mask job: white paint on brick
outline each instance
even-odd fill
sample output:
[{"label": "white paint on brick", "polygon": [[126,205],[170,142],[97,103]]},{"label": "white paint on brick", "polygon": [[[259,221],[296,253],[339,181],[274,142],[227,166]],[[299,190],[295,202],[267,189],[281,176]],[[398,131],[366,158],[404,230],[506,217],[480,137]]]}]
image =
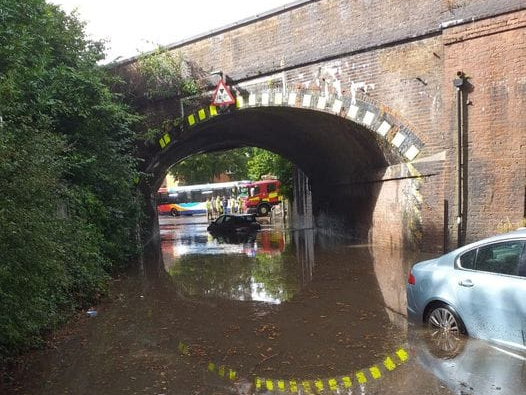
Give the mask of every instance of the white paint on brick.
[{"label": "white paint on brick", "polygon": [[351,81],[351,85],[350,89],[351,93],[351,104],[356,104],[356,95],[357,91],[360,91],[366,94],[368,94],[367,93],[369,89],[373,89],[375,88],[375,84],[368,84],[362,81],[361,82],[357,82]]},{"label": "white paint on brick", "polygon": [[410,160],[412,160],[419,154],[420,150],[416,147],[413,145],[403,154]]},{"label": "white paint on brick", "polygon": [[317,105],[317,109],[322,110],[324,110],[326,106],[327,102],[327,97],[321,96],[318,99]]},{"label": "white paint on brick", "polygon": [[249,100],[248,105],[251,106],[255,106],[256,104],[256,94],[252,93],[249,96]]},{"label": "white paint on brick", "polygon": [[387,122],[388,121],[383,121],[379,128],[378,127],[377,133],[384,137],[386,136],[390,129],[391,129],[392,125]]},{"label": "white paint on brick", "polygon": [[343,103],[341,100],[335,100],[333,105],[332,110],[334,113],[339,114],[341,110]]},{"label": "white paint on brick", "polygon": [[367,110],[362,121],[363,124],[367,126],[370,126],[374,118],[375,114]]},{"label": "white paint on brick", "polygon": [[265,85],[267,86],[272,83],[281,81],[282,75],[281,73],[276,73],[278,74],[273,74],[268,76],[251,79],[243,82],[237,83],[236,82],[236,86],[247,88],[247,89],[252,86],[261,86]]},{"label": "white paint on brick", "polygon": [[295,106],[296,98],[296,93],[294,92],[290,92],[292,93],[289,93],[288,101],[288,105],[291,106]]},{"label": "white paint on brick", "polygon": [[309,87],[312,82],[318,87],[319,87],[325,97],[329,97],[329,95],[335,92],[338,98],[342,96],[341,81],[341,77],[342,73],[341,68],[341,61],[335,61],[335,62],[319,67],[313,74],[313,80],[308,82],[309,83],[305,85]]},{"label": "white paint on brick", "polygon": [[263,94],[262,92],[261,102],[263,106],[268,106],[269,104],[269,94],[268,92],[264,92]]},{"label": "white paint on brick", "polygon": [[397,132],[391,143],[396,147],[399,148],[403,142],[406,138],[406,136],[402,133],[401,132]]},{"label": "white paint on brick", "polygon": [[348,118],[355,120],[357,116],[359,108],[358,106],[352,105],[349,108],[347,115]]},{"label": "white paint on brick", "polygon": [[428,162],[445,161],[446,159],[446,152],[445,150],[436,154],[422,158],[421,158],[418,159],[412,162],[416,163]]},{"label": "white paint on brick", "polygon": [[[351,93],[351,104],[356,104],[356,93],[359,89],[365,92],[366,92],[367,87],[365,82],[357,82],[351,81],[351,85],[350,89]],[[353,66],[354,68],[354,63]]]},{"label": "white paint on brick", "polygon": [[302,105],[304,107],[310,107],[311,103],[311,101],[312,95],[308,94],[306,94],[303,96]]},{"label": "white paint on brick", "polygon": [[282,92],[276,92],[274,96],[274,104],[277,105],[282,105],[283,101],[283,96]]}]

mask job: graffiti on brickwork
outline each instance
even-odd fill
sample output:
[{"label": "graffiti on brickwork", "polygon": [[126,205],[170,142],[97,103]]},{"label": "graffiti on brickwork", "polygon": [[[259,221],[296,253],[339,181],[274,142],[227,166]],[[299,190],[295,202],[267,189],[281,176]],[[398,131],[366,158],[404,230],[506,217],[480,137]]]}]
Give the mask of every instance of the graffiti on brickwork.
[{"label": "graffiti on brickwork", "polygon": [[350,89],[351,93],[351,102],[354,106],[356,103],[356,96],[357,92],[362,92],[366,94],[370,90],[374,89],[375,88],[375,84],[368,84],[365,82],[357,82],[351,81],[351,85]]},{"label": "graffiti on brickwork", "polygon": [[335,62],[335,63],[319,67],[313,72],[312,79],[304,83],[305,88],[310,89],[318,89],[321,93],[322,96],[328,96],[332,94],[338,97],[342,97],[342,85],[341,81],[342,75],[340,62]]}]

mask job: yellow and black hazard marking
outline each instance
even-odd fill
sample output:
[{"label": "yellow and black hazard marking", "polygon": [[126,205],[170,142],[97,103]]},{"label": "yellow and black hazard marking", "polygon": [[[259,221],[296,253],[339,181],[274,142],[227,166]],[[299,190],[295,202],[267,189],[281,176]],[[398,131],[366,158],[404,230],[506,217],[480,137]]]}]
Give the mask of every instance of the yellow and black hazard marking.
[{"label": "yellow and black hazard marking", "polygon": [[237,376],[237,375],[236,371],[224,365],[217,365],[213,362],[209,362],[207,368],[208,371],[216,374],[220,377],[224,379],[232,381],[236,380]]},{"label": "yellow and black hazard marking", "polygon": [[187,344],[182,342],[179,342],[178,346],[178,350],[184,355],[188,355],[189,353],[189,348]]},{"label": "yellow and black hazard marking", "polygon": [[366,383],[376,381],[380,379],[387,373],[392,371],[409,359],[409,355],[404,348],[399,348],[394,354],[386,357],[382,362],[350,374],[336,377],[312,380],[285,380],[256,377],[254,384],[257,392],[267,391],[297,394],[324,394],[332,392],[338,393],[343,390],[348,390],[355,386],[365,385]]},{"label": "yellow and black hazard marking", "polygon": [[[391,114],[384,106],[380,106],[368,100],[366,102],[360,99],[353,98],[332,98],[322,95],[317,91],[304,90],[290,91],[286,94],[273,90],[261,91],[248,92],[243,95],[238,93],[235,98],[235,110],[241,110],[246,108],[275,106],[279,107],[286,106],[295,108],[300,107],[332,114],[336,116],[343,117],[353,122],[360,123],[373,132],[381,136],[399,151],[406,161],[412,162],[421,152],[423,144],[414,131],[409,127],[401,122],[393,122],[384,117],[386,112],[390,115],[389,119],[398,118],[397,114]],[[191,128],[222,113],[216,106],[210,105],[193,109],[191,113],[185,116],[184,127]]]},{"label": "yellow and black hazard marking", "polygon": [[210,106],[202,108],[197,109],[195,113],[190,114],[186,116],[186,124],[189,128],[197,124],[197,123],[205,121],[213,117],[218,115],[217,107],[211,104]]},{"label": "yellow and black hazard marking", "polygon": [[170,144],[171,140],[170,134],[166,133],[159,139],[159,144],[161,148],[162,149],[163,149]]},{"label": "yellow and black hazard marking", "polygon": [[[216,374],[220,377],[226,380],[233,381],[238,378],[237,372],[233,369],[223,364],[217,364],[213,362],[209,362],[207,365],[207,370],[212,373]],[[190,346],[183,342],[179,342],[178,349],[180,353],[187,356],[191,355],[190,350]]]},{"label": "yellow and black hazard marking", "polygon": [[[254,387],[257,392],[267,391],[280,393],[303,394],[311,394],[313,395],[333,392],[338,393],[342,390],[348,390],[355,386],[363,386],[369,382],[373,382],[379,380],[387,373],[391,372],[404,363],[409,359],[409,355],[404,348],[400,348],[391,355],[386,356],[381,362],[350,374],[329,378],[311,380],[289,379],[282,379],[258,377],[254,377]],[[207,370],[225,380],[234,381],[239,378],[236,370],[223,364],[217,364],[213,362],[208,362],[207,366]],[[182,355],[190,355],[189,346],[185,343],[179,342],[178,348]]]}]

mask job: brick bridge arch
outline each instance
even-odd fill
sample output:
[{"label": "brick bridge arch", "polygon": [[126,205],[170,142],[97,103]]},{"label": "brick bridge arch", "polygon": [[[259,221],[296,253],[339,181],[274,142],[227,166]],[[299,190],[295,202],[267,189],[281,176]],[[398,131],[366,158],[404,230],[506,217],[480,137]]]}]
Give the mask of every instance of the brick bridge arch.
[{"label": "brick bridge arch", "polygon": [[[134,97],[138,112],[153,116],[153,120],[168,120],[166,132],[153,146],[141,146],[139,154],[149,176],[146,191],[153,191],[171,164],[199,152],[227,149],[248,144],[272,150],[292,160],[308,175],[318,225],[328,224],[332,229],[331,210],[340,207],[352,212],[346,223],[364,224],[361,235],[374,236],[384,245],[413,244],[428,250],[448,249],[493,234],[505,226],[517,226],[526,214],[525,109],[525,48],[526,10],[523,0],[468,0],[464,1],[396,0],[388,4],[382,1],[302,0],[257,16],[168,46],[168,50],[190,61],[198,75],[206,79],[220,71],[237,90],[238,104],[224,113],[206,105],[194,107],[170,99],[155,101]],[[126,79],[127,88],[140,86],[136,57],[111,66],[112,71]],[[183,128],[168,125],[181,115],[180,107],[183,111]]]},{"label": "brick bridge arch", "polygon": [[[155,191],[171,166],[189,156],[205,152],[224,150],[245,146],[257,146],[278,153],[295,163],[307,177],[312,195],[312,207],[317,226],[339,234],[349,234],[361,239],[374,238],[374,227],[376,206],[387,204],[383,201],[392,191],[381,190],[385,180],[395,180],[397,214],[404,213],[405,217],[403,221],[396,215],[382,219],[399,236],[395,244],[409,244],[416,248],[420,242],[421,224],[419,213],[418,187],[421,176],[411,164],[419,155],[424,147],[417,130],[394,111],[358,92],[346,96],[324,95],[319,91],[304,89],[283,91],[276,89],[255,88],[236,91],[236,104],[224,109],[207,104],[186,106],[182,123],[177,127],[167,131],[158,139],[155,153],[149,157],[144,170],[150,175],[150,192]],[[210,103],[210,95],[204,95],[199,102]],[[164,124],[171,125],[173,120],[167,118]]]},{"label": "brick bridge arch", "polygon": [[[153,155],[145,168],[148,173],[164,176],[166,169],[166,164],[171,162],[170,166],[190,155],[201,151],[200,147],[196,147],[196,152],[189,152],[181,150],[179,143],[193,139],[193,133],[198,133],[202,130],[212,121],[221,123],[221,118],[231,118],[235,113],[257,108],[308,110],[327,114],[338,117],[352,124],[356,124],[372,133],[376,139],[385,144],[381,144],[386,156],[391,158],[389,165],[396,164],[396,157],[400,162],[410,162],[417,158],[424,146],[423,142],[418,136],[419,132],[393,110],[382,104],[364,95],[355,92],[351,95],[339,97],[335,95],[325,96],[318,91],[305,89],[291,90],[285,93],[281,90],[268,90],[254,89],[236,93],[236,106],[230,106],[225,110],[210,104],[206,105],[198,104],[186,108],[182,124],[179,128],[166,131],[158,140],[158,152]],[[228,141],[225,147],[214,141],[211,148],[206,149],[224,149],[229,146]],[[209,102],[210,95],[203,95],[201,102]],[[161,181],[155,176],[152,185],[157,186]],[[246,143],[251,144],[251,138],[247,136]],[[173,121],[167,118],[168,124]],[[155,170],[160,167],[160,173]]]}]

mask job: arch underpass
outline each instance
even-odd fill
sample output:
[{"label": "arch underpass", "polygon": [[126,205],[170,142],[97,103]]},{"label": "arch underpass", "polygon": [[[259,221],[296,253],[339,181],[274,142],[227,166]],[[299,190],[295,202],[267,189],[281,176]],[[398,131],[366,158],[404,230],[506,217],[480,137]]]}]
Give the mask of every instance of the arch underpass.
[{"label": "arch underpass", "polygon": [[[156,153],[152,155],[146,167],[146,173],[151,175],[149,182],[150,194],[157,190],[170,167],[189,156],[207,152],[226,150],[246,146],[254,146],[274,152],[293,162],[307,177],[312,200],[312,206],[295,214],[296,218],[303,215],[313,215],[317,227],[336,234],[373,242],[389,240],[392,246],[410,243],[413,247],[420,241],[414,238],[414,229],[419,227],[418,208],[415,204],[413,191],[420,175],[405,163],[416,158],[423,146],[417,135],[386,107],[360,97],[325,97],[314,91],[303,90],[290,92],[285,96],[280,92],[264,91],[238,92],[236,105],[223,110],[209,105],[186,108],[183,128],[169,131],[160,138]],[[385,192],[385,184],[389,188],[406,193]],[[303,199],[299,194],[295,194],[295,199]],[[392,211],[386,216],[386,206]],[[394,242],[392,233],[398,233]]]},{"label": "arch underpass", "polygon": [[526,11],[522,0],[487,0],[481,8],[475,0],[452,6],[449,2],[396,0],[388,7],[382,2],[357,2],[325,0],[301,1],[167,46],[168,53],[185,60],[187,72],[211,90],[221,74],[238,102],[226,114],[209,106],[203,96],[199,107],[166,95],[154,99],[144,96],[139,56],[109,66],[113,73],[125,80],[122,93],[131,93],[134,108],[152,121],[153,129],[166,126],[156,145],[140,144],[138,155],[148,178],[142,185],[145,192],[154,191],[168,166],[189,155],[243,145],[262,146],[293,160],[310,179],[307,185],[299,175],[298,192],[310,204],[307,186],[311,188],[317,227],[333,230],[355,228],[356,235],[388,245],[409,246],[430,251],[444,251],[493,234],[500,228],[520,225],[526,213],[524,143],[524,50],[523,41]]}]

